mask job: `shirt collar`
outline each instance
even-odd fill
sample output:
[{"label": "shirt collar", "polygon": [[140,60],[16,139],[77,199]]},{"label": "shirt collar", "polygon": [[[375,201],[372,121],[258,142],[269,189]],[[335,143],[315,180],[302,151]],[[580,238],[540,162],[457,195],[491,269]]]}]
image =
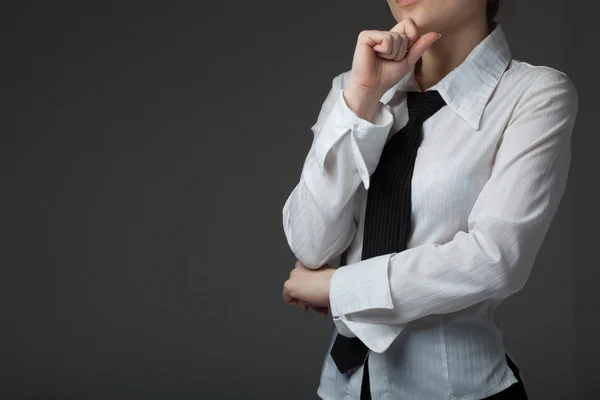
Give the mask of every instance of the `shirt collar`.
[{"label": "shirt collar", "polygon": [[[498,22],[492,32],[476,46],[462,63],[448,74],[440,82],[426,90],[438,90],[441,96],[452,109],[475,129],[479,129],[479,121],[486,105],[491,95],[511,60],[511,51],[501,26]],[[420,91],[419,87],[414,77],[414,70],[411,70],[404,78],[382,96],[381,102],[388,103],[397,91]]]}]

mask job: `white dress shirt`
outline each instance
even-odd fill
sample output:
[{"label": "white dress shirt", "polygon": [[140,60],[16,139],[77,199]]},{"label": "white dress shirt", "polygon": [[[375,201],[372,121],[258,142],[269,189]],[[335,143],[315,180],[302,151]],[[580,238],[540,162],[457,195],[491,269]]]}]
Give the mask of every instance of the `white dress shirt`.
[{"label": "white dress shirt", "polygon": [[363,367],[341,375],[329,354],[336,334],[360,338],[371,351],[368,359],[373,399],[475,400],[491,396],[517,382],[506,362],[502,334],[493,313],[503,299],[523,288],[564,191],[570,162],[571,135],[578,108],[577,91],[566,74],[546,66],[536,66],[513,59],[500,24],[459,65],[430,90],[437,90],[448,104],[423,123],[423,141],[418,150],[412,181],[412,230],[406,250],[361,260],[364,219],[369,182],[386,141],[407,123],[406,91],[420,90],[412,72],[382,96],[373,123],[359,118],[346,104],[342,94],[351,71],[336,76],[312,131],[315,136],[303,166],[300,180],[283,206],[283,227],[289,246],[299,261],[313,269],[334,260],[347,249],[347,265],[338,267],[331,280],[330,307],[335,327],[323,364],[318,395],[325,400],[359,399]]}]

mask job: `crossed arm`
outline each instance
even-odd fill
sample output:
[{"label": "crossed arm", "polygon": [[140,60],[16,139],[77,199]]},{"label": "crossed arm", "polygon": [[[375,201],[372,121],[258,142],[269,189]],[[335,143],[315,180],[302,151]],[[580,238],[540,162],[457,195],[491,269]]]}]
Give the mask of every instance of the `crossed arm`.
[{"label": "crossed arm", "polygon": [[[287,201],[283,211],[284,230],[291,249],[306,269],[297,274],[299,285],[289,284],[299,298],[307,293],[320,300],[327,294],[333,319],[339,332],[347,336],[357,336],[374,352],[384,352],[408,322],[428,315],[454,312],[488,299],[502,299],[520,290],[525,283],[565,189],[569,169],[571,136],[578,108],[577,92],[567,76],[556,70],[540,76],[524,94],[503,134],[490,178],[481,191],[468,217],[468,232],[457,232],[453,239],[443,245],[432,243],[408,249],[400,253],[390,253],[341,267],[327,275],[319,268],[347,248],[357,229],[354,220],[354,194],[361,181],[368,189],[368,176],[374,169],[391,124],[389,111],[381,104],[373,125],[359,120],[344,108],[343,99],[335,97],[335,82],[317,122],[314,141],[304,166],[301,181]],[[311,272],[322,272],[311,279],[307,278]],[[327,287],[315,295],[315,288]]]}]

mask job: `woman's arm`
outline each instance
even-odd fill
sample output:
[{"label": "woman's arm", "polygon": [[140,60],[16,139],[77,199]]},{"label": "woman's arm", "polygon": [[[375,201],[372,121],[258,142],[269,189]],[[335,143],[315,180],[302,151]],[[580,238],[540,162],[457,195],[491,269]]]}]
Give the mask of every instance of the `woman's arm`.
[{"label": "woman's arm", "polygon": [[495,159],[491,176],[478,197],[468,218],[469,232],[458,232],[452,240],[444,244],[427,244],[396,253],[379,256],[339,268],[332,276],[330,290],[330,303],[332,315],[339,329],[350,330],[375,352],[384,352],[408,322],[430,314],[452,313],[488,299],[503,299],[518,291],[524,286],[565,189],[571,156],[570,150],[571,136],[578,108],[577,92],[569,77],[558,71],[552,70],[541,75],[523,95],[505,131]]},{"label": "woman's arm", "polygon": [[323,104],[316,123],[311,128],[314,135],[312,144],[304,163],[299,182],[285,202],[282,212],[284,231],[289,245],[296,258],[309,268],[316,269],[340,255],[349,245],[357,230],[354,219],[355,193],[361,182],[368,189],[370,176],[375,168],[393,122],[393,115],[380,101],[371,122],[361,118],[348,107],[342,92],[344,88],[343,73],[333,79],[331,88]]}]

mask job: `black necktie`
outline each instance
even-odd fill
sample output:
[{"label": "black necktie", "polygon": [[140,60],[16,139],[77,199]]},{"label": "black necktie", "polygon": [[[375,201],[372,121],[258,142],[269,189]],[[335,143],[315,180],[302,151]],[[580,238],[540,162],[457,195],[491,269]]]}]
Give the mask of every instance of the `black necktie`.
[{"label": "black necktie", "polygon": [[[422,126],[424,121],[443,107],[446,103],[437,91],[427,91],[423,92],[407,92],[407,101],[409,120],[403,128],[390,138],[383,148],[379,162],[371,177],[370,185],[367,196],[362,254],[362,260],[394,252],[398,253],[406,249],[408,237],[411,231],[411,183],[417,150],[422,140]],[[338,334],[336,337],[330,353],[340,372],[344,373],[364,363],[368,354],[368,349],[357,337],[349,338]]]}]

